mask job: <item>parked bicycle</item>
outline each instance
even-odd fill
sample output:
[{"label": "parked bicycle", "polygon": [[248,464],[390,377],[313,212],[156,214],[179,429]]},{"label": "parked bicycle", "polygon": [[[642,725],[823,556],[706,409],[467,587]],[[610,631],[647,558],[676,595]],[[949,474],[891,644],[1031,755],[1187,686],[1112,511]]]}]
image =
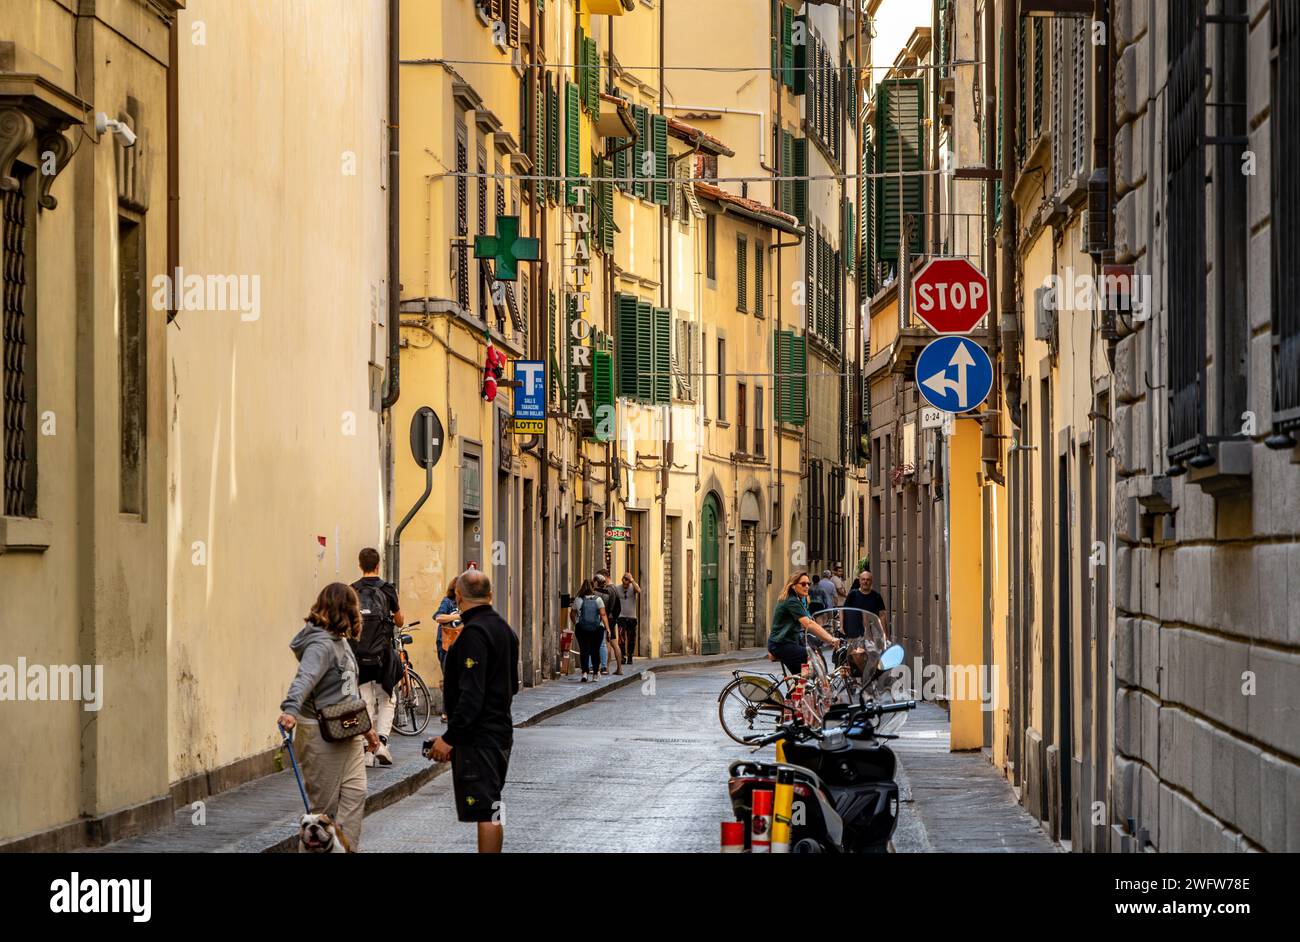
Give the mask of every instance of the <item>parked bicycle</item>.
[{"label": "parked bicycle", "polygon": [[422,733],[429,723],[432,716],[432,701],[426,684],[412,665],[405,646],[413,643],[412,636],[405,632],[414,631],[420,623],[417,619],[394,634],[394,647],[402,667],[402,674],[395,688],[396,704],[392,731],[405,736],[416,736]]}]

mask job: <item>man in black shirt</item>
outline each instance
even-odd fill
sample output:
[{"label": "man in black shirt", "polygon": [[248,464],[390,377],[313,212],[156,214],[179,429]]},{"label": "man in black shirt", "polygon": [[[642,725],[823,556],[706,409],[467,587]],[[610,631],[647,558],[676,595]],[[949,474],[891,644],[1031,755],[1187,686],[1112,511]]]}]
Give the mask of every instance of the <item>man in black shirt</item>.
[{"label": "man in black shirt", "polygon": [[[880,592],[873,590],[873,575],[868,569],[859,574],[858,582],[850,591],[845,602],[847,608],[865,610],[877,616],[881,623],[882,630],[888,635],[886,605]],[[845,613],[845,633],[847,637],[860,637],[864,636],[863,618],[856,613],[851,611]]]},{"label": "man in black shirt", "polygon": [[519,685],[518,672],[519,643],[517,635],[492,607],[492,589],[487,573],[470,569],[457,579],[456,594],[464,629],[447,653],[444,677],[444,698],[448,721],[447,730],[433,742],[429,757],[437,761],[451,761],[454,793],[459,821],[477,823],[478,850],[482,853],[500,853],[503,842],[501,800],[513,739],[512,698]]}]

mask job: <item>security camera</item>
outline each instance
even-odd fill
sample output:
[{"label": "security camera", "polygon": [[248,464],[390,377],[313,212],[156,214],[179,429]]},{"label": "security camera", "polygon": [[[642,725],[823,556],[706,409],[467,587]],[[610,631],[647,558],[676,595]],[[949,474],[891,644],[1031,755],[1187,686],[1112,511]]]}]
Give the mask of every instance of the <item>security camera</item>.
[{"label": "security camera", "polygon": [[101,135],[111,130],[119,142],[125,147],[131,147],[136,143],[137,137],[131,128],[123,122],[116,119],[109,118],[105,112],[98,112],[96,116],[96,131]]}]

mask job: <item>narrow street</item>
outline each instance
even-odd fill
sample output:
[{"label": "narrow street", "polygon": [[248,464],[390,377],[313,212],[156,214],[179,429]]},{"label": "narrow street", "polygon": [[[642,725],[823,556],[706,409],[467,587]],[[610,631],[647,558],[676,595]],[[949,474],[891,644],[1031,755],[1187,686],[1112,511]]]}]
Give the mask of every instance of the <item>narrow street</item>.
[{"label": "narrow street", "polygon": [[[507,852],[716,852],[720,821],[731,816],[726,790],[726,765],[750,751],[727,738],[718,723],[716,696],[736,665],[663,673],[612,692],[530,728],[517,729],[503,801]],[[365,819],[363,851],[446,852],[475,850],[475,829],[456,822],[450,775],[441,775],[411,796]]]},{"label": "narrow street", "polygon": [[[616,690],[534,726],[517,730],[503,801],[507,852],[717,852],[720,821],[732,819],[725,786],[729,762],[752,753],[724,735],[717,719],[717,695],[737,664],[666,672]],[[933,704],[923,704],[892,746],[899,758],[901,807],[893,848],[901,853],[947,850],[1027,853],[1051,852],[1052,843],[1015,801],[1012,790],[983,755],[949,753],[946,712]],[[363,837],[364,852],[474,852],[475,828],[456,822],[450,776],[443,774],[411,796],[365,818]]]}]

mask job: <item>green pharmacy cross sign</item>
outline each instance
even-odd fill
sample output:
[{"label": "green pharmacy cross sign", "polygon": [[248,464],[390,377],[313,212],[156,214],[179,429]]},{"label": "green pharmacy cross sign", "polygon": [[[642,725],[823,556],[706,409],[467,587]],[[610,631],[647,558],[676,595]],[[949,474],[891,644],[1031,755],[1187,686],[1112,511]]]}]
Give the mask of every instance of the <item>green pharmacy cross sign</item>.
[{"label": "green pharmacy cross sign", "polygon": [[537,261],[540,256],[539,239],[519,236],[520,216],[498,215],[496,221],[496,236],[479,235],[474,238],[474,258],[485,259],[490,258],[496,262],[495,279],[501,281],[516,281],[518,276],[518,261]]}]

